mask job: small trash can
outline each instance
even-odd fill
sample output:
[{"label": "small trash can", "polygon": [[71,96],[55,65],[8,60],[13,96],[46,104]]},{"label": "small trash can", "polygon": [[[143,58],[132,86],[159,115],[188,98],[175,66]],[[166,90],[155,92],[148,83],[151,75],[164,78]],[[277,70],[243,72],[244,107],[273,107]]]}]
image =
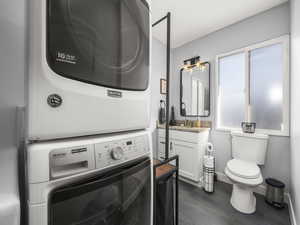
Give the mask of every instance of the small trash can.
[{"label": "small trash can", "polygon": [[277,208],[284,208],[284,192],[285,184],[282,182],[278,180],[272,178],[268,178],[264,181],[266,181],[267,187],[265,199],[266,202],[271,205]]}]

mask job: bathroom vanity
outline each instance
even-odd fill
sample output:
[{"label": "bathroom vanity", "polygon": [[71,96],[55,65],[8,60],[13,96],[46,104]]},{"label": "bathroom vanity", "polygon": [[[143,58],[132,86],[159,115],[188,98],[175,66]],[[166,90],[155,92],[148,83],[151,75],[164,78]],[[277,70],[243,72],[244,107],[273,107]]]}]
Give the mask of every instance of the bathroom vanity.
[{"label": "bathroom vanity", "polygon": [[[180,160],[179,167],[179,173],[180,177],[188,179],[195,182],[201,182],[202,173],[203,157],[208,140],[210,128],[183,127],[180,126],[170,126],[170,139],[169,156],[171,157],[177,154]],[[158,157],[163,160],[165,156],[165,130],[161,124],[158,128]]]},{"label": "bathroom vanity", "polygon": [[[177,155],[179,156],[179,176],[187,181],[191,181],[198,183],[202,181],[202,176],[203,158],[208,141],[211,123],[208,119],[200,121],[200,117],[209,117],[210,113],[210,62],[200,62],[200,57],[195,57],[184,61],[186,66],[180,70],[180,104],[178,108],[181,120],[171,120],[169,130],[169,157]],[[159,160],[165,160],[165,125],[158,124],[158,156]],[[179,126],[170,126],[175,124]],[[189,120],[188,118],[194,118]]]}]

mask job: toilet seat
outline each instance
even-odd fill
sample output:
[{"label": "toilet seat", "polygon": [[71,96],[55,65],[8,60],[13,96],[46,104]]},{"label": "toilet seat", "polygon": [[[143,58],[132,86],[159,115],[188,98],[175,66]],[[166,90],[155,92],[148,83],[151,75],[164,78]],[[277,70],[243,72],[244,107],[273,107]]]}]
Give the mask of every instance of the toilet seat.
[{"label": "toilet seat", "polygon": [[242,178],[249,179],[253,179],[258,178],[260,174],[260,170],[258,166],[254,163],[249,162],[237,159],[232,159],[227,163],[227,167],[229,171],[233,174]]},{"label": "toilet seat", "polygon": [[237,159],[233,159],[228,162],[226,167],[225,169],[225,173],[232,181],[243,184],[252,186],[256,186],[262,183],[263,179],[259,168],[256,164],[249,162]]}]

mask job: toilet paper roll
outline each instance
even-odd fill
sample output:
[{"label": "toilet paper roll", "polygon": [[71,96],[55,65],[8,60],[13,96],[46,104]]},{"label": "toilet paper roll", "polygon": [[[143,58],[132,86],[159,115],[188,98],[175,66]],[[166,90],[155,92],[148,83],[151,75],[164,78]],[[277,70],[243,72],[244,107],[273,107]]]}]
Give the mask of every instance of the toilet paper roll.
[{"label": "toilet paper roll", "polygon": [[214,157],[212,156],[204,156],[204,162],[203,162],[205,167],[212,168],[214,168]]}]

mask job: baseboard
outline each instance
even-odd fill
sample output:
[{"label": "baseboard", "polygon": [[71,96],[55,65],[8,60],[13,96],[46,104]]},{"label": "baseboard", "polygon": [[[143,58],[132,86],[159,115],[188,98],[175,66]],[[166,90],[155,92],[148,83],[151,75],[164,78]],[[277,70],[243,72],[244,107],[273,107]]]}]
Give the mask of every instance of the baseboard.
[{"label": "baseboard", "polygon": [[297,225],[295,214],[294,208],[293,206],[293,202],[292,202],[290,194],[287,194],[288,201],[287,205],[288,203],[288,207],[290,216],[291,225]]},{"label": "baseboard", "polygon": [[[200,181],[198,182],[193,181],[186,178],[180,176],[179,179],[180,180],[184,182],[188,183],[194,186],[201,188],[203,187],[202,179],[200,177]],[[218,181],[223,182],[229,184],[233,184],[229,178],[223,173],[219,172],[216,172]],[[253,191],[256,193],[263,195],[265,195],[266,189],[264,185],[260,185]]]},{"label": "baseboard", "polygon": [[218,181],[224,182],[225,183],[232,184],[231,180],[223,173],[219,172],[216,172]]},{"label": "baseboard", "polygon": [[[230,184],[233,184],[231,180],[223,173],[219,172],[215,172],[217,173],[217,177],[219,181]],[[258,186],[254,189],[254,191],[255,193],[265,196],[266,190],[266,186],[262,184]],[[289,193],[285,192],[284,195],[284,202],[288,204],[289,204]]]},{"label": "baseboard", "polygon": [[[231,180],[223,173],[219,172],[217,172],[217,177],[219,181],[230,184],[233,184]],[[260,185],[256,187],[254,191],[254,192],[259,194],[261,195],[265,195],[266,191],[266,187],[264,185]]]},{"label": "baseboard", "polygon": [[202,180],[201,178],[199,182],[196,182],[188,179],[181,176],[179,176],[179,180],[183,181],[184,182],[200,188],[204,187],[203,186],[202,184]]},{"label": "baseboard", "polygon": [[[290,194],[286,192],[285,194],[284,192],[284,200],[288,207],[290,217],[291,225],[297,225],[296,220],[295,213],[293,205]],[[216,172],[218,181],[230,184],[233,184],[229,178],[223,173],[219,172]],[[197,187],[201,188],[203,187],[202,183],[202,179],[201,178],[199,182],[195,182],[185,178],[181,177],[179,177],[180,180],[190,184]],[[254,192],[261,195],[265,195],[266,191],[266,189],[265,185],[259,185],[259,186],[255,188]]]},{"label": "baseboard", "polygon": [[[217,180],[225,183],[232,184],[233,184],[231,180],[223,173],[219,172],[216,172],[217,176]],[[181,177],[179,177],[180,180],[190,184],[197,187],[201,188],[203,187],[202,183],[202,179],[201,178],[199,182],[195,182],[185,178]],[[265,196],[266,190],[266,186],[262,184],[258,186],[254,189],[255,194],[256,193]],[[284,202],[289,205],[290,205],[290,194],[286,192],[284,194]]]}]

